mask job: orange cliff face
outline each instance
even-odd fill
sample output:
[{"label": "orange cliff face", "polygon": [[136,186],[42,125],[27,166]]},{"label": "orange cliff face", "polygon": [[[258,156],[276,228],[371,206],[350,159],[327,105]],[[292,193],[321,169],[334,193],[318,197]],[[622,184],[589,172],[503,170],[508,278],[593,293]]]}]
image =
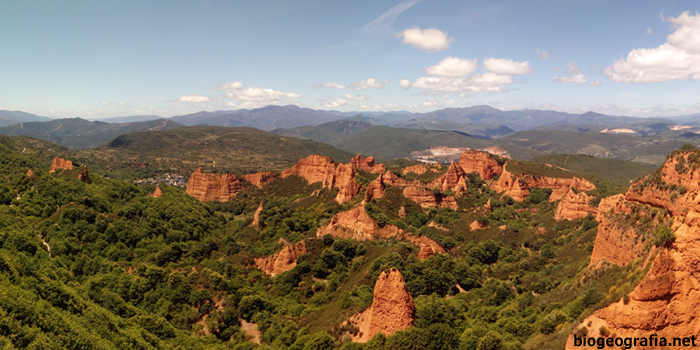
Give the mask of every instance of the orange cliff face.
[{"label": "orange cliff face", "polygon": [[555,201],[565,197],[571,188],[580,191],[590,191],[596,189],[595,185],[587,180],[575,177],[571,178],[555,178],[540,176],[517,174],[511,173],[504,169],[499,179],[491,185],[491,189],[497,192],[503,192],[517,201],[524,201],[529,194],[531,189],[536,187],[553,189],[548,201]]},{"label": "orange cliff face", "polygon": [[432,188],[437,188],[444,192],[450,191],[455,193],[455,196],[460,196],[467,188],[465,180],[466,173],[463,169],[452,161],[446,173],[434,180],[428,186]]},{"label": "orange cliff face", "polygon": [[460,167],[467,173],[471,173],[473,172],[478,173],[481,178],[485,180],[489,180],[502,173],[504,168],[498,161],[485,152],[474,151],[466,151],[461,154],[459,162]]},{"label": "orange cliff face", "polygon": [[317,155],[312,155],[298,161],[293,167],[286,169],[281,173],[281,177],[284,178],[293,175],[299,176],[303,178],[310,184],[318,182],[321,182],[323,187],[332,188],[334,175],[336,166],[335,162],[329,157]]},{"label": "orange cliff face", "polygon": [[262,188],[270,182],[279,177],[279,174],[272,172],[261,172],[247,175],[243,175],[242,178],[259,188]]},{"label": "orange cliff face", "polygon": [[529,195],[530,191],[526,181],[522,181],[519,177],[511,173],[504,169],[499,179],[491,185],[491,189],[497,192],[505,192],[503,194],[511,197],[517,201],[524,201],[527,196]]},{"label": "orange cliff face", "polygon": [[388,238],[403,235],[403,230],[393,225],[387,225],[380,227],[372,217],[364,210],[364,206],[359,206],[355,208],[344,212],[338,213],[332,217],[328,225],[322,228],[317,231],[317,236],[322,237],[328,234],[341,238],[348,238],[358,240],[372,240],[376,238]]},{"label": "orange cliff face", "polygon": [[245,189],[243,181],[235,175],[231,174],[215,174],[203,173],[199,167],[190,177],[187,184],[186,192],[201,201],[229,201]]},{"label": "orange cliff face", "polygon": [[50,167],[49,173],[53,173],[61,169],[67,170],[71,170],[75,167],[72,161],[57,157],[55,157]]},{"label": "orange cliff face", "polygon": [[416,186],[406,186],[403,191],[403,196],[419,204],[423,208],[437,207],[440,208],[449,208],[454,210],[458,210],[458,205],[454,196],[446,196],[432,191],[432,190]]},{"label": "orange cliff face", "polygon": [[361,155],[357,154],[353,159],[352,157],[350,164],[354,169],[359,170],[365,171],[371,173],[381,173],[385,171],[385,167],[382,163],[376,164],[373,156],[370,156],[364,159]]},{"label": "orange cliff face", "polygon": [[[615,228],[613,220],[615,215],[622,217],[634,207],[639,211],[651,212],[652,208],[667,209],[674,223],[672,227],[676,239],[660,249],[647,274],[629,295],[627,303],[620,301],[596,311],[581,324],[591,321],[594,327],[589,328],[588,336],[598,337],[600,325],[621,337],[647,337],[652,333],[665,338],[700,336],[700,315],[697,311],[700,307],[700,277],[697,273],[700,262],[700,212],[700,173],[696,161],[697,155],[694,151],[673,153],[659,171],[631,185],[624,198],[620,196],[602,201],[599,207],[599,225],[591,263],[604,259],[616,264],[623,264],[637,258],[644,258],[645,248],[634,244],[635,239],[641,243],[642,237],[631,227]],[[566,350],[582,349],[574,346],[572,334],[568,339]],[[659,349],[662,347],[649,347],[649,349]],[[605,219],[612,221],[606,225]],[[643,245],[649,244],[649,239]],[[680,186],[686,187],[681,191]]]},{"label": "orange cliff face", "polygon": [[570,188],[568,192],[561,200],[558,205],[554,216],[556,220],[573,220],[586,217],[590,214],[597,214],[597,208],[593,207],[588,203],[595,197],[590,196],[583,192],[577,194]]},{"label": "orange cliff face", "polygon": [[404,281],[402,274],[395,267],[381,273],[376,282],[373,295],[373,301],[371,307],[360,314],[353,316],[350,321],[358,326],[359,330],[358,335],[353,337],[353,341],[360,342],[366,342],[378,333],[382,333],[388,336],[393,334],[397,331],[410,328],[414,322],[416,309],[411,295]]},{"label": "orange cliff face", "polygon": [[361,187],[355,180],[356,170],[350,165],[346,165],[341,163],[337,167],[334,174],[334,185],[340,189],[335,199],[338,203],[342,204],[350,201],[361,191]]},{"label": "orange cliff face", "polygon": [[296,266],[298,257],[307,253],[306,246],[303,240],[297,244],[285,246],[281,251],[268,257],[262,258],[255,258],[255,265],[262,271],[274,277],[278,274],[291,270]]},{"label": "orange cliff face", "polygon": [[160,186],[156,186],[156,188],[152,194],[148,194],[148,197],[152,197],[157,198],[163,195],[161,188],[160,190]]}]

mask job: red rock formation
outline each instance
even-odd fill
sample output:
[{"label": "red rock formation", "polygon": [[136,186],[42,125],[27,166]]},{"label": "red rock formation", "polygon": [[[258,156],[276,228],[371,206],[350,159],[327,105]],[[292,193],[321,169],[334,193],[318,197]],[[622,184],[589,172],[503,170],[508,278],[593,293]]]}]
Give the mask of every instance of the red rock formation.
[{"label": "red rock formation", "polygon": [[[602,259],[622,263],[641,257],[644,251],[631,243],[640,238],[627,228],[618,229],[613,222],[606,224],[605,218],[614,219],[613,215],[622,215],[632,206],[646,206],[647,211],[654,207],[667,209],[674,219],[675,241],[660,249],[648,273],[629,295],[627,302],[621,301],[596,311],[581,323],[591,322],[594,326],[589,329],[588,336],[598,337],[600,325],[620,337],[647,337],[652,333],[664,338],[700,336],[700,315],[697,311],[700,307],[700,277],[697,272],[700,265],[700,212],[700,170],[680,164],[677,172],[676,166],[680,160],[689,165],[695,163],[687,159],[694,151],[672,154],[659,171],[633,184],[626,194],[624,200],[618,197],[601,204],[601,209],[598,216],[601,220],[591,262]],[[685,186],[687,193],[681,194],[669,185]],[[573,336],[569,336],[566,349],[581,349],[573,345]],[[617,243],[621,246],[603,250],[606,246]],[[631,254],[616,255],[626,250]],[[649,349],[659,349],[662,347],[649,347]]]},{"label": "red rock formation", "polygon": [[422,260],[426,258],[435,254],[444,254],[445,250],[438,243],[431,239],[427,237],[423,236],[414,236],[408,235],[404,238],[421,248],[420,252],[418,254],[418,259]]},{"label": "red rock formation", "polygon": [[476,220],[474,220],[469,226],[470,230],[475,230],[483,228],[483,226]]},{"label": "red rock formation", "polygon": [[589,214],[596,214],[598,209],[588,204],[595,197],[587,195],[584,191],[577,194],[570,188],[568,194],[562,198],[557,207],[555,215],[555,220],[565,220],[563,219],[573,220],[585,217]]},{"label": "red rock formation", "polygon": [[504,169],[502,165],[486,152],[482,152],[470,150],[462,153],[460,157],[459,164],[466,173],[470,173],[474,172],[479,174],[482,179],[489,180],[502,173]]},{"label": "red rock formation", "polygon": [[489,198],[486,204],[483,209],[484,211],[484,215],[487,215],[491,213],[492,211],[491,198]]},{"label": "red rock formation", "polygon": [[504,169],[499,179],[491,185],[491,189],[497,192],[505,192],[503,194],[511,197],[517,201],[523,201],[529,195],[530,191],[526,181],[523,180],[514,174],[511,173]]},{"label": "red rock formation", "polygon": [[359,206],[355,208],[344,212],[341,212],[332,217],[328,225],[322,228],[317,231],[317,236],[322,237],[328,234],[336,237],[353,239],[358,240],[372,240],[376,238],[388,238],[402,235],[404,231],[393,225],[387,225],[380,227],[373,218],[366,213],[363,206]]},{"label": "red rock formation", "polygon": [[78,179],[83,182],[89,184],[91,183],[91,180],[89,176],[88,170],[86,165],[85,164],[83,168],[81,171],[78,176]]},{"label": "red rock formation", "polygon": [[407,180],[397,175],[390,171],[388,171],[383,174],[383,181],[387,184],[400,188],[404,186],[415,185],[419,186],[423,184],[418,180]]},{"label": "red rock formation", "polygon": [[362,170],[371,173],[380,173],[384,172],[385,168],[383,164],[375,164],[374,156],[370,156],[367,158],[363,158],[361,155],[357,154],[351,161],[350,165],[356,170]]},{"label": "red rock formation", "polygon": [[259,188],[263,188],[266,184],[272,181],[277,178],[279,174],[272,172],[260,172],[252,174],[242,176],[245,180]]},{"label": "red rock formation", "polygon": [[284,178],[293,175],[299,176],[306,179],[309,184],[321,182],[323,187],[331,188],[333,185],[333,179],[336,165],[331,158],[324,156],[316,155],[312,155],[298,161],[297,164],[290,168],[286,169],[281,173],[281,177]]},{"label": "red rock formation", "polygon": [[435,207],[444,208],[450,208],[454,210],[458,210],[458,206],[455,200],[454,196],[445,196],[439,193],[436,193],[431,190],[424,188],[411,185],[403,189],[403,196],[417,203],[423,208]]},{"label": "red rock formation", "polygon": [[214,174],[204,173],[199,167],[190,177],[187,184],[186,192],[201,201],[228,201],[234,198],[238,193],[242,192],[245,188],[243,181],[235,175],[231,174]]},{"label": "red rock formation", "polygon": [[379,198],[383,197],[384,192],[386,188],[383,178],[384,174],[381,174],[367,186],[363,203],[368,203],[373,198]]},{"label": "red rock formation", "polygon": [[371,306],[372,310],[368,333],[369,339],[378,333],[383,333],[388,336],[399,330],[405,330],[412,326],[415,318],[415,307],[409,291],[399,270],[393,268],[380,274],[375,285],[373,302]]},{"label": "red rock formation", "polygon": [[504,194],[510,196],[517,201],[523,201],[529,194],[531,189],[536,187],[553,189],[549,199],[551,201],[555,201],[564,197],[568,192],[571,187],[579,191],[590,191],[596,188],[594,184],[584,179],[576,178],[555,178],[540,176],[518,174],[518,175],[511,173],[504,169],[499,180],[495,182],[491,185],[491,189],[497,192],[505,192]]},{"label": "red rock formation", "polygon": [[307,253],[306,247],[304,241],[302,241],[296,244],[285,246],[281,251],[268,257],[262,258],[255,258],[255,264],[259,269],[273,277],[278,274],[291,270],[296,266],[298,257]]},{"label": "red rock formation", "polygon": [[443,175],[436,179],[431,182],[429,186],[433,188],[437,187],[442,192],[446,192],[450,191],[455,193],[455,196],[459,197],[467,188],[465,180],[465,176],[466,174],[463,169],[452,161],[447,171]]},{"label": "red rock formation", "polygon": [[74,167],[74,165],[72,161],[64,159],[57,157],[56,156],[52,162],[49,172],[49,173],[53,173],[60,169],[68,170],[72,170]]},{"label": "red rock formation", "polygon": [[639,257],[643,252],[644,248],[648,242],[639,239],[638,234],[634,227],[621,227],[617,222],[613,215],[627,214],[631,212],[630,203],[624,199],[624,195],[620,194],[602,199],[597,211],[598,231],[594,245],[590,261],[589,266],[596,267],[600,265],[604,259],[612,264],[623,265]]},{"label": "red rock formation", "polygon": [[160,188],[160,186],[156,186],[156,188],[153,193],[148,195],[148,197],[152,197],[157,198],[161,196],[162,196],[162,192]]},{"label": "red rock formation", "polygon": [[424,260],[435,254],[432,248],[428,245],[420,246],[420,250],[418,254],[417,253],[417,258],[420,260]]},{"label": "red rock formation", "polygon": [[26,176],[29,177],[33,177],[35,173],[34,173],[32,169],[28,169],[26,173]]},{"label": "red rock formation", "polygon": [[260,214],[262,212],[263,208],[263,201],[261,200],[259,207],[255,210],[253,221],[251,225],[252,226],[256,228],[260,227],[259,226]]},{"label": "red rock formation", "polygon": [[335,186],[339,188],[339,192],[335,199],[340,204],[346,203],[354,198],[360,191],[361,187],[354,179],[356,171],[352,166],[340,163],[337,167],[334,174],[334,180]]},{"label": "red rock formation", "polygon": [[417,175],[419,175],[423,174],[429,170],[430,168],[428,165],[424,164],[418,164],[420,165],[415,165],[406,167],[403,169],[403,173],[413,173]]}]

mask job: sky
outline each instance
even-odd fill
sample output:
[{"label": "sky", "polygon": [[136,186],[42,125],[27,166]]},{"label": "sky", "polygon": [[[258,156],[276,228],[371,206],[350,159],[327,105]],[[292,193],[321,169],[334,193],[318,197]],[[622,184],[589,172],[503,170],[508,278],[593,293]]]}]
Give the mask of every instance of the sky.
[{"label": "sky", "polygon": [[98,0],[72,1],[0,0],[0,109],[19,110],[45,116],[95,118],[148,114],[168,117],[202,111],[248,109],[271,105],[295,105],[308,108],[347,111],[399,111],[424,112],[450,107],[488,105],[502,109],[545,109],[579,113],[593,111],[605,114],[648,117],[700,114],[700,1],[585,1],[581,0],[485,1],[364,1],[295,1],[291,0],[241,1],[136,1]]}]

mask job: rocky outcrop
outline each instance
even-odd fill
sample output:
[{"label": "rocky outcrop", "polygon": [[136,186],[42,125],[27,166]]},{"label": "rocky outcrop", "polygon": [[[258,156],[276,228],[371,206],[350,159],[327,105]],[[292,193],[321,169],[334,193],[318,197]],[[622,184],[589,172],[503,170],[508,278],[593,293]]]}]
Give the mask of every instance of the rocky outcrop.
[{"label": "rocky outcrop", "polygon": [[83,182],[89,184],[91,183],[91,181],[87,167],[87,165],[84,165],[83,169],[81,171],[78,175],[78,179]]},{"label": "rocky outcrop", "polygon": [[475,220],[469,224],[470,231],[471,230],[476,230],[484,228],[477,220]]},{"label": "rocky outcrop", "polygon": [[403,235],[403,230],[393,225],[387,225],[380,227],[374,219],[364,210],[364,206],[358,206],[356,208],[334,215],[327,226],[320,228],[317,232],[317,237],[322,237],[328,234],[336,237],[353,239],[358,240],[372,240],[378,238],[388,238]]},{"label": "rocky outcrop", "polygon": [[375,164],[374,156],[370,156],[364,159],[361,155],[357,154],[354,158],[351,159],[350,165],[356,170],[360,170],[371,173],[381,173],[385,171],[385,168],[383,164]]},{"label": "rocky outcrop", "polygon": [[354,179],[356,171],[351,165],[339,164],[334,173],[334,185],[340,189],[335,199],[340,204],[346,203],[354,198],[360,191],[361,187]]},{"label": "rocky outcrop", "polygon": [[595,197],[587,195],[585,192],[576,193],[571,189],[569,189],[568,193],[564,196],[558,204],[557,209],[554,216],[556,220],[573,220],[586,217],[590,214],[597,214],[597,208],[593,207],[588,203]]},{"label": "rocky outcrop", "polygon": [[153,193],[149,194],[148,193],[148,197],[158,198],[159,197],[163,195],[161,188],[160,190],[160,186],[156,186],[156,187]]},{"label": "rocky outcrop", "polygon": [[442,192],[454,192],[455,196],[459,197],[467,188],[465,180],[465,171],[459,166],[452,161],[447,171],[441,176],[430,183],[428,187],[434,188],[438,188]]},{"label": "rocky outcrop", "polygon": [[443,247],[433,240],[427,237],[423,236],[405,236],[405,239],[418,246],[420,250],[417,256],[420,261],[436,254],[442,254],[446,252]]},{"label": "rocky outcrop", "polygon": [[425,245],[420,247],[420,251],[418,252],[417,257],[420,260],[424,260],[434,255],[435,253],[431,246],[427,245]]},{"label": "rocky outcrop", "polygon": [[415,165],[406,167],[403,169],[403,173],[413,173],[417,175],[420,175],[425,173],[431,169],[428,165],[424,164],[418,164],[420,165]]},{"label": "rocky outcrop", "polygon": [[383,178],[384,174],[380,174],[375,180],[371,181],[367,188],[365,192],[365,196],[363,202],[363,203],[368,203],[371,199],[376,198],[381,198],[383,197],[386,186]]},{"label": "rocky outcrop", "polygon": [[596,189],[595,185],[587,180],[575,177],[571,178],[554,178],[542,176],[515,174],[511,173],[504,169],[499,179],[491,185],[491,189],[497,192],[502,192],[517,201],[523,201],[530,194],[530,189],[538,187],[553,189],[548,201],[555,201],[564,197],[572,188],[578,191],[590,191]]},{"label": "rocky outcrop", "polygon": [[307,253],[306,246],[303,240],[297,244],[285,246],[281,251],[268,257],[262,258],[255,258],[255,265],[262,271],[274,277],[278,274],[291,270],[296,266],[298,257]]},{"label": "rocky outcrop", "polygon": [[204,173],[199,167],[190,177],[187,184],[186,192],[201,201],[229,201],[245,189],[245,185],[241,179],[235,175],[231,174],[216,174]]},{"label": "rocky outcrop", "polygon": [[71,170],[75,167],[72,161],[57,157],[55,157],[50,167],[49,173],[53,173],[61,169],[66,170]]},{"label": "rocky outcrop", "polygon": [[[642,258],[645,251],[632,243],[642,240],[629,224],[624,227],[617,227],[613,219],[630,217],[624,211],[635,209],[635,213],[651,211],[653,207],[668,210],[672,217],[675,240],[660,249],[647,274],[628,296],[628,300],[622,300],[595,312],[581,323],[592,322],[595,326],[590,328],[587,336],[599,336],[600,325],[620,337],[647,337],[652,333],[664,338],[700,336],[700,315],[697,311],[700,307],[700,276],[697,272],[700,265],[700,212],[700,173],[697,163],[698,154],[694,151],[672,153],[660,170],[633,184],[623,198],[618,197],[601,202],[598,218],[600,222],[591,261],[605,259],[614,263],[625,263],[633,259]],[[575,346],[570,335],[566,348],[570,350],[581,348]],[[660,349],[662,346],[653,346],[648,349]]]},{"label": "rocky outcrop", "polygon": [[381,273],[376,281],[373,296],[373,301],[371,307],[360,314],[354,316],[349,320],[359,328],[359,333],[352,340],[358,342],[366,342],[379,333],[389,336],[398,331],[410,328],[414,322],[416,309],[412,298],[409,291],[399,270],[394,267]]},{"label": "rocky outcrop", "polygon": [[505,192],[503,194],[511,197],[517,201],[524,201],[530,192],[527,182],[523,180],[514,174],[511,173],[504,169],[501,175],[498,180],[491,185],[491,189],[497,192]]},{"label": "rocky outcrop", "polygon": [[483,180],[489,180],[502,173],[504,169],[502,165],[495,159],[486,152],[471,151],[466,151],[461,154],[459,162],[460,167],[467,173],[477,173]]},{"label": "rocky outcrop", "polygon": [[329,157],[317,155],[312,155],[298,161],[297,164],[290,168],[286,169],[281,173],[281,177],[284,178],[293,175],[299,176],[305,179],[309,184],[321,182],[323,187],[331,188],[333,185],[333,179],[336,166],[335,162]]},{"label": "rocky outcrop", "polygon": [[262,188],[268,183],[279,177],[279,174],[272,172],[260,172],[256,173],[247,175],[243,175],[242,178],[259,188]]},{"label": "rocky outcrop", "polygon": [[259,225],[260,215],[263,209],[263,202],[262,199],[259,206],[254,213],[253,221],[250,225],[258,229]]},{"label": "rocky outcrop", "polygon": [[25,175],[28,177],[30,177],[30,178],[34,176],[35,174],[33,170],[32,169],[28,169]]},{"label": "rocky outcrop", "polygon": [[458,204],[457,204],[454,196],[447,196],[422,187],[415,186],[411,185],[404,188],[403,192],[403,196],[419,204],[423,208],[437,207],[438,208],[449,208],[454,210],[458,210]]},{"label": "rocky outcrop", "polygon": [[489,198],[487,202],[483,208],[484,215],[487,215],[491,213],[492,211],[491,198]]}]

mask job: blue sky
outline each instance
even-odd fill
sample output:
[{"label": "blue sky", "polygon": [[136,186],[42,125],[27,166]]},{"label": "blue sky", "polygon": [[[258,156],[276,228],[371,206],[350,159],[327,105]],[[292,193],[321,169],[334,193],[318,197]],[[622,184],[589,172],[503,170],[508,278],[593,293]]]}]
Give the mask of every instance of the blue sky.
[{"label": "blue sky", "polygon": [[0,109],[20,110],[47,116],[98,118],[137,114],[180,115],[202,110],[253,108],[271,104],[292,104],[315,109],[359,110],[406,110],[420,112],[444,108],[486,104],[503,109],[553,109],[572,112],[596,111],[616,115],[655,116],[700,113],[700,4],[696,1],[551,1],[280,1],[67,1],[4,1],[0,7]]}]

